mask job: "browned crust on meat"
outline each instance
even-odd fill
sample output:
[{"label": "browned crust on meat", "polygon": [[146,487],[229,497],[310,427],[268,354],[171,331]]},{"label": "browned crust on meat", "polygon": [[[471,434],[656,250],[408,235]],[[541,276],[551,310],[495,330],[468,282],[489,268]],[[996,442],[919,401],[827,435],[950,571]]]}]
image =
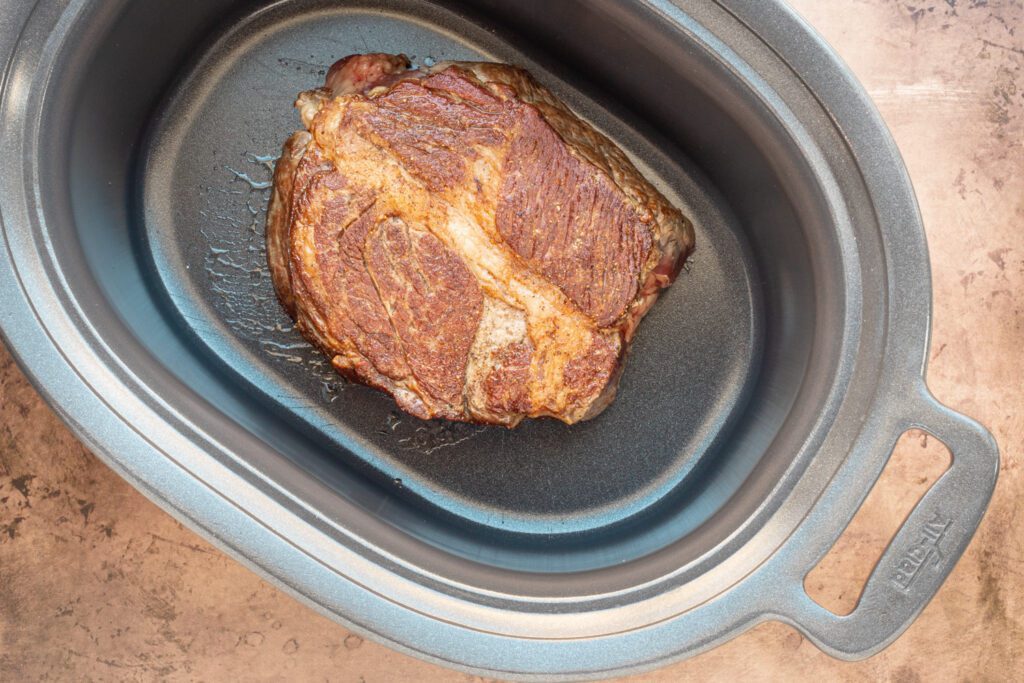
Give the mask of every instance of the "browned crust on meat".
[{"label": "browned crust on meat", "polygon": [[295,306],[288,266],[288,246],[291,218],[291,203],[295,176],[298,165],[303,158],[308,145],[312,138],[308,131],[298,131],[288,138],[284,146],[275,168],[272,194],[269,203],[266,230],[266,243],[268,263],[272,280],[280,302],[290,316],[295,317]]},{"label": "browned crust on meat", "polygon": [[525,415],[530,413],[532,406],[528,389],[531,363],[534,351],[532,343],[528,339],[511,343],[497,350],[492,357],[493,365],[487,373],[482,385],[486,400],[485,407],[491,414],[512,414]]},{"label": "browned crust on meat", "polygon": [[[459,67],[474,74],[482,82],[504,86],[514,92],[518,98],[536,108],[558,136],[567,143],[566,149],[572,154],[600,169],[630,201],[652,232],[652,246],[638,278],[640,295],[632,303],[623,329],[627,340],[631,339],[638,323],[654,303],[660,290],[672,284],[695,245],[693,223],[667,200],[635,167],[622,150],[604,135],[583,121],[525,70],[514,66],[486,62],[462,63]],[[434,69],[444,69],[447,65],[437,64]]]},{"label": "browned crust on meat", "polygon": [[279,298],[301,332],[325,352],[342,375],[393,394],[400,407],[416,416],[513,425],[525,417],[551,416],[570,423],[595,416],[612,400],[633,331],[660,291],[673,280],[693,244],[693,226],[645,180],[616,146],[583,122],[520,68],[480,63],[443,64],[429,70],[410,71],[403,55],[358,55],[341,60],[329,73],[326,87],[301,94],[297,102],[306,129],[288,138],[277,166],[267,225],[268,262]]},{"label": "browned crust on meat", "polygon": [[516,137],[510,145],[496,218],[496,227],[505,241],[534,269],[556,285],[600,327],[608,327],[624,315],[641,286],[638,276],[651,252],[652,240],[649,215],[641,215],[605,173],[595,173],[592,166],[569,153],[550,126],[531,108],[524,107]]}]

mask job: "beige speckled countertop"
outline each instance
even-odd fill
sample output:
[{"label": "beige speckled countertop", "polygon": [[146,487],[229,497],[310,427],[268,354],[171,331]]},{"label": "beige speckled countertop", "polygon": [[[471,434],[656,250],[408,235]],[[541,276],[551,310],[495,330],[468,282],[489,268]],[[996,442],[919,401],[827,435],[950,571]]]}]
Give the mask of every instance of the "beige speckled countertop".
[{"label": "beige speckled countertop", "polygon": [[[856,664],[831,660],[786,625],[767,623],[704,655],[631,680],[655,681],[704,680],[1010,680],[1024,670],[1024,482],[1021,472],[1024,427],[1024,4],[1019,0],[797,0],[794,6],[833,44],[863,82],[893,132],[915,184],[929,238],[935,290],[934,333],[928,383],[940,400],[983,421],[993,432],[1002,450],[1001,476],[991,508],[977,536],[940,593],[905,635],[880,655]],[[168,517],[90,454],[43,404],[6,352],[0,347],[0,680],[324,680],[350,682],[474,680],[468,676],[423,663],[352,635],[267,584]],[[942,448],[918,433],[902,439],[883,497],[843,540],[840,552],[812,577],[810,588],[825,601],[850,603],[855,596],[842,580],[865,575],[885,538],[878,529],[895,526],[921,486],[921,473],[943,458]]]}]

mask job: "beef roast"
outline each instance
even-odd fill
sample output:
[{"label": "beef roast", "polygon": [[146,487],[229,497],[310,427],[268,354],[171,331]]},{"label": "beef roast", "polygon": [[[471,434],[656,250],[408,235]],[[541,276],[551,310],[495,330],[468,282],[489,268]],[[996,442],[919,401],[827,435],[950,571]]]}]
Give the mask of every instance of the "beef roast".
[{"label": "beef roast", "polygon": [[391,393],[401,408],[415,416],[514,426],[525,417],[552,416],[570,424],[594,416],[612,401],[626,352],[639,320],[676,276],[693,245],[693,227],[637,170],[613,143],[586,124],[522,69],[494,63],[444,63],[415,71],[402,55],[369,54],[348,56],[329,69],[325,87],[300,94],[297,103],[305,129],[290,136],[277,164],[267,226],[268,259],[278,296],[304,336],[323,350],[341,375]]}]

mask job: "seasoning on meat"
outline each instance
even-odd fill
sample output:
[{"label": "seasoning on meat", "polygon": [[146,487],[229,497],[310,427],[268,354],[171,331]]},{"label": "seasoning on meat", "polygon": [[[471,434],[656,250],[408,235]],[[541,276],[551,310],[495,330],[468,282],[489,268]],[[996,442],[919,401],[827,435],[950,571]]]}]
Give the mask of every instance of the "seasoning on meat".
[{"label": "seasoning on meat", "polygon": [[325,87],[300,94],[296,103],[305,128],[290,137],[277,164],[267,226],[268,259],[278,297],[302,333],[327,354],[340,374],[390,393],[402,409],[416,416],[514,426],[526,417],[550,416],[571,424],[595,416],[611,402],[635,328],[663,288],[671,284],[694,245],[691,223],[642,177],[619,148],[580,119],[522,69],[501,64],[455,62],[414,70],[403,55],[365,54],[340,59],[328,72]]}]

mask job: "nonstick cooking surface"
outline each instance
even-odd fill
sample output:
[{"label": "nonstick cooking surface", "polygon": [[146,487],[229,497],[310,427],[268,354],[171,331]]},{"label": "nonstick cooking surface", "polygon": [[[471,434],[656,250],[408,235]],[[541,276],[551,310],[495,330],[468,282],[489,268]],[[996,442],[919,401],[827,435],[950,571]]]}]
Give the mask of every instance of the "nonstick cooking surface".
[{"label": "nonstick cooking surface", "polygon": [[[219,37],[171,89],[153,122],[135,179],[139,247],[153,263],[151,286],[173,311],[179,327],[216,363],[261,394],[276,419],[306,432],[323,456],[313,461],[303,452],[284,453],[329,482],[339,466],[364,469],[399,496],[456,519],[543,541],[545,536],[577,532],[560,543],[584,544],[578,533],[617,523],[680,497],[695,498],[701,490],[698,464],[712,460],[729,428],[731,416],[742,406],[758,364],[760,309],[753,264],[740,231],[699,172],[681,151],[642,126],[625,101],[593,99],[494,35],[469,22],[419,2],[395,3],[390,13],[378,9],[324,8],[302,2],[279,6],[247,18]],[[276,301],[265,262],[264,227],[273,163],[285,138],[300,125],[292,104],[298,92],[321,85],[326,69],[339,57],[358,52],[405,52],[415,64],[429,65],[444,60],[491,60],[523,65],[631,155],[642,172],[696,223],[697,250],[688,267],[642,323],[614,404],[596,419],[570,427],[553,420],[529,420],[515,430],[422,420],[400,413],[388,396],[337,377],[327,360],[302,339]],[[713,509],[697,507],[675,523],[676,535],[700,523]],[[661,537],[634,546],[629,554],[644,554],[669,540]]]}]

